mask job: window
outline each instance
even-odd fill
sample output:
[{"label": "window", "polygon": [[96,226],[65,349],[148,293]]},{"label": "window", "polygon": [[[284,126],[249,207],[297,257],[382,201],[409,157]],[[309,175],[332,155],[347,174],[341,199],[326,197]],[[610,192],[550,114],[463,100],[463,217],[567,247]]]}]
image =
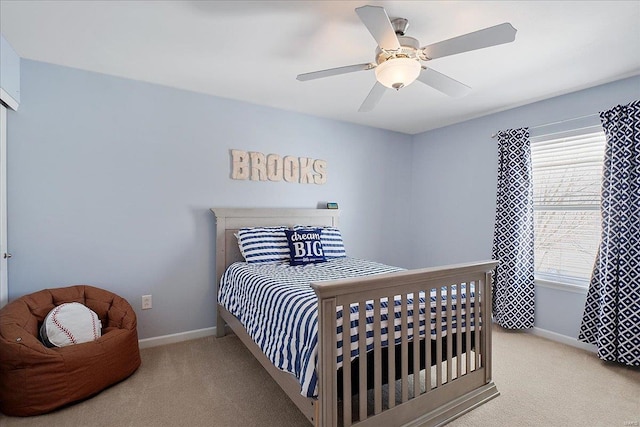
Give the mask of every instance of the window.
[{"label": "window", "polygon": [[576,131],[537,137],[531,139],[534,216],[535,240],[534,244],[535,272],[537,279],[588,286],[600,239],[601,222],[600,209],[600,199],[605,137],[601,127],[597,126]]}]

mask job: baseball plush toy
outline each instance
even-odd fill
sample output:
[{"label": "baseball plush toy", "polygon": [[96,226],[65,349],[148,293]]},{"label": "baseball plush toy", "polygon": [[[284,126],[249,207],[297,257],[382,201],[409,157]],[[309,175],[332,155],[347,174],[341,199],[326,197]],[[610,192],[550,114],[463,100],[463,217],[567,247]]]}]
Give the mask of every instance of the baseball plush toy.
[{"label": "baseball plush toy", "polygon": [[47,347],[62,347],[97,340],[101,335],[101,323],[96,313],[84,305],[79,303],[74,302],[72,303],[64,303],[54,308],[46,317],[40,329],[40,335],[43,342]]}]

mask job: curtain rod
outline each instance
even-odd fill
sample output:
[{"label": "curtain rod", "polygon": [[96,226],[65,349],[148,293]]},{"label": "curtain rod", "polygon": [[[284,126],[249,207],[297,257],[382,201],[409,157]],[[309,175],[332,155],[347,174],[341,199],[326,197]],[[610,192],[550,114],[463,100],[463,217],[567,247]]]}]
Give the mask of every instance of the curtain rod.
[{"label": "curtain rod", "polygon": [[[558,121],[549,123],[542,124],[530,127],[529,128],[530,130],[549,126],[577,120],[588,118],[596,116],[599,116],[598,112],[593,114],[590,114],[573,118]],[[497,132],[493,134],[492,133],[491,138],[495,138],[497,136]]]}]

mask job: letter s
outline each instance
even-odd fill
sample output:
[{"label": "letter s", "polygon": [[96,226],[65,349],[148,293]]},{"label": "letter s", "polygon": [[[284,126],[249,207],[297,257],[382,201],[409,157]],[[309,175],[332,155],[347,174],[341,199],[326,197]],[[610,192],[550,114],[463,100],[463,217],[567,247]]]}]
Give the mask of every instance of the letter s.
[{"label": "letter s", "polygon": [[313,164],[314,171],[318,174],[314,176],[314,183],[320,185],[326,183],[327,179],[327,174],[326,172],[327,164],[326,160],[316,159]]}]

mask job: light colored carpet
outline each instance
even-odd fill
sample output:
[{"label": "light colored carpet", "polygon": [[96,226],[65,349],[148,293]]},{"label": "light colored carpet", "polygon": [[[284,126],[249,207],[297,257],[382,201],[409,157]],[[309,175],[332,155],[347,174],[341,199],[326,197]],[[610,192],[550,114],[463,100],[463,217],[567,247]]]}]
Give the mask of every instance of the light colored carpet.
[{"label": "light colored carpet", "polygon": [[[185,426],[309,426],[308,422],[234,335],[219,339],[212,337],[142,350],[143,365],[133,376],[90,399],[46,415],[23,418],[0,416],[0,427],[27,426]],[[640,370],[600,361],[591,353],[523,333],[509,332],[496,327],[494,338],[494,380],[500,392],[500,396],[450,423],[450,427],[477,426],[640,426]]]},{"label": "light colored carpet", "polygon": [[571,426],[610,427],[640,426],[640,369],[602,361],[593,353],[520,332],[509,331],[496,327],[494,337],[493,377],[501,396],[451,422],[449,427],[494,426]]}]

